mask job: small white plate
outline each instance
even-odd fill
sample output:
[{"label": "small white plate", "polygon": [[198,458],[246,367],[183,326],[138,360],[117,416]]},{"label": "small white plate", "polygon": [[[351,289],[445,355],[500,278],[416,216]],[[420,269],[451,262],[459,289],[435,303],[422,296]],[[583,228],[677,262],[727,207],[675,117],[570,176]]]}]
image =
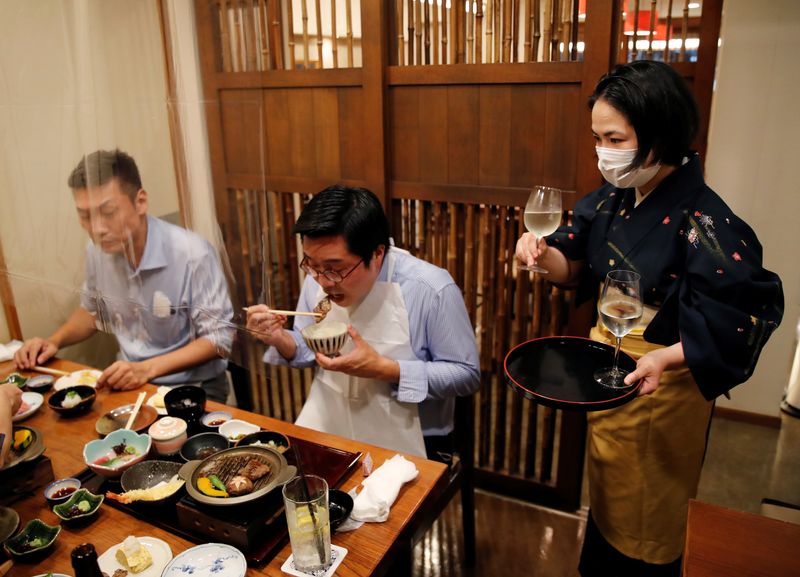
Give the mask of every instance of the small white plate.
[{"label": "small white plate", "polygon": [[79,385],[87,385],[92,387],[96,387],[96,383],[102,372],[98,370],[80,370],[61,377],[56,381],[53,388],[56,391]]},{"label": "small white plate", "polygon": [[[173,557],[170,546],[164,541],[158,538],[143,536],[145,537],[137,537],[143,546],[147,547],[152,557],[153,561],[152,565],[143,571],[136,574],[139,577],[159,577],[162,573],[163,569],[169,564]],[[116,551],[123,546],[121,542],[107,549],[98,559],[100,570],[112,576],[115,570],[120,569],[128,570],[122,566],[116,559]]]},{"label": "small white plate", "polygon": [[194,577],[244,577],[247,570],[247,563],[243,554],[236,548],[226,544],[218,543],[207,543],[189,549],[176,556],[163,571],[162,577],[175,577],[187,575]]},{"label": "small white plate", "polygon": [[23,405],[20,406],[20,410],[13,416],[12,421],[15,422],[22,421],[37,411],[42,406],[44,398],[40,393],[30,392],[24,392],[22,395],[22,399]]},{"label": "small white plate", "polygon": [[164,386],[159,386],[156,392],[147,399],[146,404],[155,408],[159,415],[163,416],[168,414],[165,406],[158,407],[155,402],[160,395],[163,405],[163,399],[164,395],[172,389],[172,387]]}]

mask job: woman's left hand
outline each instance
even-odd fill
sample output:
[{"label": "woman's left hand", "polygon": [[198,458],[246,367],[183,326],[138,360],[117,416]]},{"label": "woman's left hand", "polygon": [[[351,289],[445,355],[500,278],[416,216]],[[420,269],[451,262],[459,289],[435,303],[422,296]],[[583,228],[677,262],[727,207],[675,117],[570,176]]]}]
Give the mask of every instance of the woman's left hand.
[{"label": "woman's left hand", "polygon": [[683,365],[685,361],[681,342],[671,346],[654,350],[642,356],[637,362],[636,369],[625,377],[624,382],[629,385],[634,383],[641,379],[643,381],[638,393],[639,396],[651,394],[658,388],[660,379],[664,370],[676,368]]}]

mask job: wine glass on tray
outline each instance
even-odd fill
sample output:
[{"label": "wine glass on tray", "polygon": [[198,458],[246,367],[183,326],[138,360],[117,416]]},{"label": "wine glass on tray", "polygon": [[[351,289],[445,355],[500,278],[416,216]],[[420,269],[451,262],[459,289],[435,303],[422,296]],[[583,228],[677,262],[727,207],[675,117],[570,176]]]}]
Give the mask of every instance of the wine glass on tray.
[{"label": "wine glass on tray", "polygon": [[[562,191],[556,188],[541,186],[535,186],[530,193],[524,212],[524,223],[527,230],[535,234],[537,239],[551,234],[557,230],[562,218]],[[544,273],[549,273],[545,269],[534,264],[530,266],[523,264],[519,265],[518,269]]]},{"label": "wine glass on tray", "polygon": [[612,270],[607,274],[598,304],[599,315],[604,325],[615,337],[615,348],[613,366],[599,370],[594,373],[595,380],[604,386],[611,388],[624,388],[628,386],[624,383],[624,379],[628,372],[619,368],[618,363],[619,352],[622,338],[630,332],[637,324],[643,314],[643,306],[640,288],[640,275],[636,272],[625,270]]}]

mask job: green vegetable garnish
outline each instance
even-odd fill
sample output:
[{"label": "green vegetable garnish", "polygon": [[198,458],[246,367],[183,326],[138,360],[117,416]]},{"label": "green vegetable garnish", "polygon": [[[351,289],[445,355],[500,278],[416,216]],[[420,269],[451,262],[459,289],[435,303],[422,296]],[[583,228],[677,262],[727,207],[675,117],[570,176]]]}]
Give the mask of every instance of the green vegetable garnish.
[{"label": "green vegetable garnish", "polygon": [[91,508],[91,504],[87,501],[86,500],[82,500],[77,504],[77,508],[82,512],[84,513],[88,512]]},{"label": "green vegetable garnish", "polygon": [[65,396],[65,400],[67,398],[71,398],[80,397],[80,396],[77,392],[73,391],[68,391]]},{"label": "green vegetable garnish", "polygon": [[125,450],[123,451],[127,454],[131,454],[132,455],[137,453],[137,451],[135,447],[130,446],[126,446]]},{"label": "green vegetable garnish", "polygon": [[40,538],[38,537],[28,542],[31,548],[36,548],[41,547],[44,543],[44,541]]},{"label": "green vegetable garnish", "polygon": [[208,477],[214,487],[218,489],[218,490],[225,491],[227,490],[225,485],[217,476],[213,475],[209,475]]}]

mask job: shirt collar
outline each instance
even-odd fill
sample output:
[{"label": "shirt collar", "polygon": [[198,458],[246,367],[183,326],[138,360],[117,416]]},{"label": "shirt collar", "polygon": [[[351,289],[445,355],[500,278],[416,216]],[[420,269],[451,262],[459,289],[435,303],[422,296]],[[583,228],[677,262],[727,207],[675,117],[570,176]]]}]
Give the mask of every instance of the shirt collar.
[{"label": "shirt collar", "polygon": [[163,268],[167,266],[165,240],[158,219],[147,214],[147,234],[145,246],[142,258],[137,270],[133,272],[131,276],[138,274],[141,271],[153,270]]}]

